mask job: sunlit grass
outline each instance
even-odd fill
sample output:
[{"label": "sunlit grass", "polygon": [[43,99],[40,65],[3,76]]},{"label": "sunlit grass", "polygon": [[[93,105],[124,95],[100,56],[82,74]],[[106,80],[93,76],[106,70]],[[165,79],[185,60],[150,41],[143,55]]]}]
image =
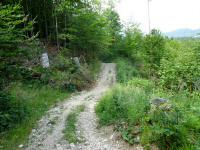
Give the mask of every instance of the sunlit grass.
[{"label": "sunlit grass", "polygon": [[84,111],[85,107],[84,105],[81,105],[79,106],[72,111],[68,116],[66,120],[66,127],[64,131],[65,139],[70,143],[76,143],[80,142],[80,141],[77,136],[76,131],[76,125],[78,118],[79,114]]},{"label": "sunlit grass", "polygon": [[11,92],[12,96],[13,96],[20,99],[20,98],[26,101],[28,112],[26,119],[25,119],[19,124],[15,127],[6,132],[2,133],[0,136],[0,145],[1,145],[0,149],[9,150],[17,150],[19,145],[21,144],[25,144],[27,140],[28,136],[31,132],[31,130],[35,127],[37,122],[47,111],[47,110],[55,104],[66,99],[70,94],[66,92],[62,92],[58,90],[53,89],[47,86],[38,86],[34,85],[32,86],[24,85],[17,83],[19,84],[14,84],[12,88],[11,87]]}]

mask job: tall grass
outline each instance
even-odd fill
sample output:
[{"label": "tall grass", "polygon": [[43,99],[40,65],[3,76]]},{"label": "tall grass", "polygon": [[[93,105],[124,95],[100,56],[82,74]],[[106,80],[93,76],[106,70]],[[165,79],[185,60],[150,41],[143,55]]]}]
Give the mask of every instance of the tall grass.
[{"label": "tall grass", "polygon": [[[25,118],[24,118],[20,124],[18,124],[14,127],[8,131],[0,134],[0,144],[4,150],[17,150],[19,144],[24,144],[26,141],[28,136],[31,132],[31,131],[36,125],[37,120],[38,120],[44,115],[47,110],[55,104],[63,100],[69,96],[69,93],[65,92],[62,92],[58,90],[53,89],[48,86],[28,85],[17,83],[15,83],[10,90],[11,91],[11,95],[17,99],[21,99],[26,103],[27,113]],[[16,105],[16,109],[20,109],[22,108],[18,108]]]},{"label": "tall grass", "polygon": [[93,61],[89,63],[88,68],[90,71],[90,73],[92,80],[96,81],[98,77],[100,70],[101,66],[101,62],[100,61],[96,59],[97,60],[93,60]]},{"label": "tall grass", "polygon": [[116,123],[122,120],[127,121],[130,123],[132,123],[136,124],[145,113],[147,108],[148,108],[148,95],[146,95],[144,91],[139,88],[134,88],[130,86],[124,86],[118,85],[115,87],[104,96],[99,103],[96,108],[96,112],[99,118],[100,118],[100,122],[102,125],[113,124],[111,123]]},{"label": "tall grass", "polygon": [[135,67],[133,63],[129,60],[124,58],[119,58],[115,60],[117,67],[117,81],[120,83],[126,83],[131,79],[134,77],[135,77],[139,76],[139,72],[138,71]]},{"label": "tall grass", "polygon": [[[108,125],[113,124],[121,132],[122,138],[132,144],[137,140],[135,140],[138,136],[140,137],[139,142],[147,149],[151,149],[151,144],[155,144],[162,150],[169,150],[185,149],[198,150],[200,146],[200,116],[199,118],[200,111],[199,107],[200,103],[200,97],[199,93],[190,94],[185,91],[180,93],[173,94],[159,89],[158,87],[156,88],[152,82],[145,79],[134,78],[125,85],[118,85],[115,87],[104,96],[99,103],[96,108],[96,112],[99,119],[101,125]],[[151,98],[157,98],[162,97],[170,100],[165,104],[158,106],[151,104]]]}]

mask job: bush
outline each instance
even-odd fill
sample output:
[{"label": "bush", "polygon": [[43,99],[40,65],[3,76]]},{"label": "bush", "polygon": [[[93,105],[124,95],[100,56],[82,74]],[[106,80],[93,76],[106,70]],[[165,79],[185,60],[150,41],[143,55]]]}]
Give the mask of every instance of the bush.
[{"label": "bush", "polygon": [[164,36],[162,35],[160,31],[153,29],[150,34],[149,34],[144,37],[144,56],[143,58],[145,63],[144,64],[145,68],[144,68],[149,77],[153,76],[157,76],[157,72],[159,68],[161,60],[163,56],[165,49],[165,45],[166,41]]},{"label": "bush", "polygon": [[[175,94],[166,92],[162,90],[156,88],[151,81],[146,80],[138,78],[130,80],[127,85],[118,85],[105,95],[99,103],[96,108],[96,112],[99,119],[101,125],[105,125],[114,124],[121,133],[123,138],[133,145],[135,140],[139,135],[140,141],[146,149],[151,149],[151,144],[156,144],[161,150],[165,150],[170,149],[170,150],[183,149],[197,149],[200,145],[200,137],[199,139],[200,131],[200,121],[199,117],[200,111],[199,106],[200,102],[199,101],[200,97],[199,93],[193,93],[192,95],[187,92],[177,93]],[[163,97],[170,99],[167,103],[157,106],[149,103],[149,99]],[[187,101],[190,100],[190,103]]]},{"label": "bush", "polygon": [[92,80],[95,81],[98,79],[99,74],[101,70],[101,63],[98,59],[94,59],[90,62],[88,62],[88,67],[89,73],[91,77]]},{"label": "bush", "polygon": [[[32,129],[36,127],[37,121],[52,107],[59,102],[60,102],[67,99],[66,98],[70,95],[69,93],[65,91],[66,92],[59,91],[61,90],[54,89],[47,85],[35,84],[26,84],[18,82],[16,83],[12,83],[9,87],[9,93],[3,93],[3,95],[0,100],[0,112],[2,112],[2,109],[4,114],[9,114],[10,118],[13,119],[12,122],[9,119],[8,122],[10,126],[5,126],[8,127],[12,127],[8,129],[10,130],[4,130],[5,128],[2,130],[5,131],[0,134],[0,142],[4,149],[8,150],[17,149],[18,146],[26,141]],[[0,127],[3,120],[2,119],[2,115],[0,121]],[[4,101],[2,101],[2,97],[4,98]],[[9,101],[7,100],[10,99]]]},{"label": "bush", "polygon": [[130,86],[137,87],[145,90],[145,92],[152,92],[152,91],[154,88],[154,83],[151,81],[146,79],[140,78],[133,78],[127,82],[127,85]]},{"label": "bush", "polygon": [[108,93],[103,97],[97,106],[96,109],[97,116],[99,117],[101,126],[102,125],[106,125],[113,124],[117,126],[117,130],[118,130],[122,133],[122,137],[128,142],[133,144],[134,135],[133,137],[132,133],[134,130],[134,126],[140,124],[141,120],[141,118],[143,118],[147,112],[149,108],[149,105],[148,96],[144,91],[137,87],[125,86],[124,86],[119,85],[115,87]]},{"label": "bush", "polygon": [[139,76],[139,72],[138,71],[135,67],[133,63],[129,60],[124,58],[119,58],[116,60],[117,68],[117,81],[120,83],[125,83],[134,77],[135,77]]},{"label": "bush", "polygon": [[[186,128],[182,125],[183,119],[183,115],[179,107],[172,106],[174,107],[169,109],[171,110],[164,110],[160,108],[152,108],[148,115],[146,116],[147,120],[143,122],[141,140],[142,138],[142,144],[146,145],[150,144],[154,142],[162,149],[169,149],[167,148],[173,149],[181,146],[189,144],[186,138],[188,134]],[[147,141],[143,139],[148,139]]]},{"label": "bush", "polygon": [[198,60],[197,56],[198,56],[196,51],[194,49],[185,47],[179,42],[175,41],[169,41],[167,45],[167,50],[161,62],[161,65],[159,73],[160,75],[160,84],[165,88],[166,88],[178,91],[179,90],[183,90],[187,89],[191,91],[195,90],[195,82],[198,80],[200,72]]},{"label": "bush", "polygon": [[149,103],[148,100],[148,95],[146,95],[144,91],[139,88],[134,88],[130,86],[124,86],[118,85],[115,87],[109,92],[105,95],[99,103],[96,108],[96,112],[100,119],[100,123],[103,124],[107,124],[116,123],[122,120],[127,121],[132,124],[137,124],[140,120],[141,116],[143,116],[148,108]]},{"label": "bush", "polygon": [[0,132],[7,130],[19,123],[23,121],[28,114],[26,103],[23,99],[19,99],[19,98],[11,96],[10,94],[5,91],[0,91]]},{"label": "bush", "polygon": [[74,62],[69,57],[66,57],[64,53],[66,51],[62,51],[56,55],[52,59],[50,68],[46,68],[38,67],[34,68],[33,72],[37,77],[37,81],[42,84],[50,85],[52,87],[56,89],[63,90],[74,91],[78,90],[79,91],[86,88],[89,88],[96,78],[97,73],[100,69],[100,65],[99,61],[94,61],[92,65],[90,64],[81,64],[81,66],[80,67],[76,66]]},{"label": "bush", "polygon": [[[156,143],[159,147],[159,148],[164,150],[169,149],[175,150],[178,149],[198,149],[200,144],[199,135],[200,131],[199,116],[200,109],[199,108],[199,95],[194,94],[193,96],[185,91],[171,96],[170,101],[165,105],[158,107],[152,107],[151,110],[147,115],[142,125],[141,141],[144,145],[148,146],[152,143]],[[157,95],[167,95],[167,93],[157,93]],[[170,106],[167,110],[165,106]],[[190,103],[187,101],[190,100]],[[187,96],[190,95],[190,97]]]},{"label": "bush", "polygon": [[54,59],[53,57],[52,64],[51,63],[52,67],[56,69],[56,70],[63,71],[72,72],[74,71],[76,67],[74,63],[73,65],[73,61],[68,55],[68,59],[61,51],[60,53],[58,53],[55,57]]}]

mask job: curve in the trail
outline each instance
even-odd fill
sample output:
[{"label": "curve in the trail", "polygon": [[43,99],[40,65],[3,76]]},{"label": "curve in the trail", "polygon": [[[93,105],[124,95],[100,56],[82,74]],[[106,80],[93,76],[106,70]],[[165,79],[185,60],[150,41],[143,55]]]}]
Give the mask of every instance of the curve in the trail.
[{"label": "curve in the trail", "polygon": [[[132,147],[125,143],[120,140],[118,134],[116,133],[113,134],[110,129],[97,129],[97,119],[94,110],[94,108],[98,100],[109,88],[111,86],[116,82],[116,72],[115,74],[116,67],[114,63],[103,63],[101,69],[101,73],[98,81],[96,87],[89,91],[83,91],[77,95],[73,96],[65,102],[49,110],[47,114],[39,121],[37,129],[33,129],[28,142],[26,150],[86,150],[106,150],[104,149],[113,150],[118,149],[122,150],[135,149],[141,149],[140,145]],[[70,144],[64,140],[64,136],[63,131],[65,127],[66,118],[73,108],[77,107],[77,106],[82,104],[86,105],[86,110],[80,114],[77,125],[77,134],[82,134],[80,135],[84,138],[84,142],[77,144]]]}]

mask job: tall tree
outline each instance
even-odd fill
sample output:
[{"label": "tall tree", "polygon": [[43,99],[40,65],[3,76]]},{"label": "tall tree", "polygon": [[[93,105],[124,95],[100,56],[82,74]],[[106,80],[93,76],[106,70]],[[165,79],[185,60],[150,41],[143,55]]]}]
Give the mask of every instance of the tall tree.
[{"label": "tall tree", "polygon": [[19,71],[23,68],[20,65],[22,64],[24,59],[23,59],[28,53],[29,52],[24,49],[19,48],[20,44],[22,44],[27,39],[26,36],[26,32],[31,30],[33,23],[28,21],[27,17],[23,12],[20,6],[18,5],[10,6],[12,5],[6,5],[4,6],[0,5],[0,61],[0,69],[1,79],[0,77],[1,86],[6,82],[15,78],[17,79],[19,77],[22,72]]}]

